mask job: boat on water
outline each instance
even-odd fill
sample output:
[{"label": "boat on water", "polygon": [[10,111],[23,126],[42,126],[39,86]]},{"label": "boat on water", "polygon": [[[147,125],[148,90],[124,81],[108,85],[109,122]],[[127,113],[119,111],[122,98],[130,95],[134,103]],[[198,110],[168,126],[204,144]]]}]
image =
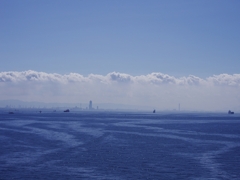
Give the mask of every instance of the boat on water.
[{"label": "boat on water", "polygon": [[234,112],[230,110],[229,109],[228,114],[234,114]]},{"label": "boat on water", "polygon": [[156,113],[156,110],[154,108],[153,113]]},{"label": "boat on water", "polygon": [[70,112],[70,110],[68,109],[63,112]]}]

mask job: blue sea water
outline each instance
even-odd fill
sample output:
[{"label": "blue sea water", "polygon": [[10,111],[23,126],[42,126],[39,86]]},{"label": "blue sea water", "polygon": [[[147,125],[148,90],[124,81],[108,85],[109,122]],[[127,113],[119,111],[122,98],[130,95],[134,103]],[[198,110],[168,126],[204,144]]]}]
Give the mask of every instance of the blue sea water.
[{"label": "blue sea water", "polygon": [[165,113],[121,112],[82,112],[65,113],[61,112],[48,112],[44,113],[30,112],[17,112],[13,114],[8,114],[5,112],[0,112],[0,179],[92,179],[101,180],[112,179],[116,180],[139,179],[187,179],[192,180],[207,179],[211,180],[240,179],[240,114],[231,115],[208,113],[181,113],[177,114]]}]

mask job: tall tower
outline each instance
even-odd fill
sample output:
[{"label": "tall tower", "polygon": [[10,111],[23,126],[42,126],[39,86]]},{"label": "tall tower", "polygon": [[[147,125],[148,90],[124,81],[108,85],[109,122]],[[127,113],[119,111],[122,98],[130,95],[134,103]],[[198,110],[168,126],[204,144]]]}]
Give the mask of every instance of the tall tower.
[{"label": "tall tower", "polygon": [[89,106],[89,110],[93,109],[92,108],[92,101],[90,99]]}]

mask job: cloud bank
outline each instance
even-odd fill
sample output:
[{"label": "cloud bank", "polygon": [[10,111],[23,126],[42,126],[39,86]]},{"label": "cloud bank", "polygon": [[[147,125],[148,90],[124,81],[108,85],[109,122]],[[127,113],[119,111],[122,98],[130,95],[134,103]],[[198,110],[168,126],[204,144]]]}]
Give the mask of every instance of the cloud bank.
[{"label": "cloud bank", "polygon": [[156,72],[146,75],[134,76],[127,74],[115,72],[110,73],[104,76],[103,75],[91,74],[86,76],[76,73],[72,73],[64,75],[53,73],[38,72],[29,70],[21,72],[0,72],[0,100],[9,99],[17,99],[27,101],[56,102],[61,103],[65,102],[70,103],[87,103],[91,98],[94,102],[105,103],[113,103],[148,106],[162,110],[167,110],[177,109],[180,102],[182,109],[189,110],[210,110],[210,111],[231,109],[236,111],[240,109],[240,74],[235,74],[231,75],[227,74],[214,75],[204,79],[192,75],[185,77],[176,77],[161,73]]}]

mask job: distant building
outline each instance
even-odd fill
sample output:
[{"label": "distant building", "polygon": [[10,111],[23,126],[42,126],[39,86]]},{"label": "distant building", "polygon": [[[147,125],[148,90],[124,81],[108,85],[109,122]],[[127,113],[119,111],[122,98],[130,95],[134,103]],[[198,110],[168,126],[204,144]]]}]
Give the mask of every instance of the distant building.
[{"label": "distant building", "polygon": [[89,110],[93,109],[92,106],[92,101],[90,99],[89,106]]}]

